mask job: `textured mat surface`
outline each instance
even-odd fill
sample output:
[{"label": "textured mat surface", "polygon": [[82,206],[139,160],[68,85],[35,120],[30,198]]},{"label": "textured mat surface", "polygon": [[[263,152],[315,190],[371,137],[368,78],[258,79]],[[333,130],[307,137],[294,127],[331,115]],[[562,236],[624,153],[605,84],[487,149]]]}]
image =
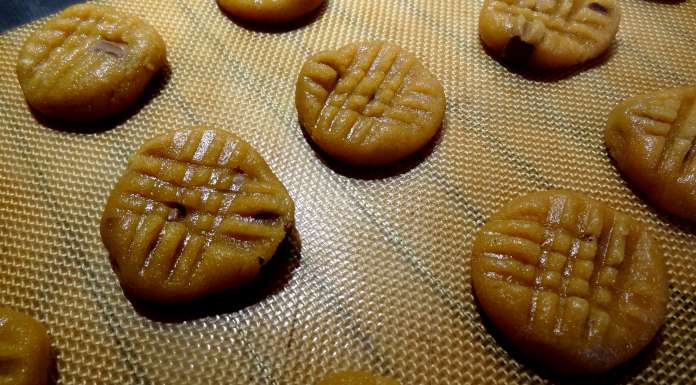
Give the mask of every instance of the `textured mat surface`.
[{"label": "textured mat surface", "polygon": [[[477,21],[481,1],[407,0],[331,0],[314,19],[287,31],[252,30],[233,21],[219,11],[213,0],[123,0],[106,2],[149,20],[167,41],[170,67],[132,114],[112,123],[82,129],[39,123],[26,106],[13,70],[20,44],[41,21],[0,34],[0,301],[45,321],[51,332],[57,358],[56,382],[62,384],[310,384],[329,372],[347,368],[371,370],[396,377],[405,385],[482,383],[497,384],[552,383],[568,381],[530,366],[499,338],[477,310],[468,278],[472,237],[488,216],[513,197],[535,190],[558,186],[585,192],[647,223],[661,241],[670,272],[671,299],[667,323],[654,345],[630,364],[596,380],[625,383],[690,383],[696,375],[696,227],[662,214],[636,196],[613,167],[605,151],[602,134],[609,112],[620,99],[664,87],[696,84],[696,1],[622,0],[623,16],[617,40],[609,55],[582,70],[542,74],[512,72],[488,56],[478,40]],[[297,231],[255,285],[189,307],[155,308],[131,303],[121,292],[99,237],[98,222],[108,194],[131,153],[147,138],[168,129],[204,122],[235,131],[255,145],[288,188],[297,205]],[[303,137],[294,108],[294,81],[301,64],[310,53],[360,39],[389,39],[416,53],[444,83],[448,101],[443,132],[423,154],[383,173],[360,173],[323,161]]]}]

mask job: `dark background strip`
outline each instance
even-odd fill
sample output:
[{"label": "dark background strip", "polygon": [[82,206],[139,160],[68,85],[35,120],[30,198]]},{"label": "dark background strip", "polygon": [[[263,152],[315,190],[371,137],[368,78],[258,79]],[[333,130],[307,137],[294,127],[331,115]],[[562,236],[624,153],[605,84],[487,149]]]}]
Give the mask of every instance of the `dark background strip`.
[{"label": "dark background strip", "polygon": [[50,14],[54,13],[71,4],[82,2],[79,0],[0,0],[0,32],[2,32]]}]

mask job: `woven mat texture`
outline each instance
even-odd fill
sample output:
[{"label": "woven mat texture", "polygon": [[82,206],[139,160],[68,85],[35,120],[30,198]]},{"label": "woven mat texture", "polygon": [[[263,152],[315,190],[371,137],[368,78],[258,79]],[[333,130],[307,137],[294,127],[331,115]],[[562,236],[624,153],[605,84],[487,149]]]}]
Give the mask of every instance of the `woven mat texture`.
[{"label": "woven mat texture", "polygon": [[[329,0],[315,18],[288,30],[264,30],[239,24],[222,13],[213,0],[116,0],[103,2],[146,19],[158,29],[167,43],[169,65],[133,113],[114,122],[81,129],[38,122],[27,108],[14,72],[18,49],[40,21],[0,34],[0,283],[0,302],[38,317],[49,326],[56,357],[56,384],[312,384],[332,370],[361,369],[393,376],[405,385],[482,383],[489,384],[565,383],[571,380],[538,369],[516,354],[480,314],[471,291],[469,266],[472,238],[488,217],[510,199],[530,191],[556,187],[582,191],[642,220],[661,241],[670,273],[671,300],[667,322],[659,337],[642,355],[621,369],[595,378],[590,382],[684,384],[696,379],[696,228],[648,206],[624,181],[607,156],[602,137],[608,113],[621,99],[666,87],[696,84],[696,1],[621,0],[623,15],[617,39],[608,55],[584,68],[546,73],[518,73],[503,66],[484,51],[478,37],[478,15],[482,1],[410,0]],[[191,305],[159,308],[131,302],[124,296],[112,270],[98,232],[99,219],[108,194],[132,153],[145,139],[170,129],[204,123],[238,132],[260,151],[290,192],[297,205],[296,230],[255,285]],[[294,103],[294,85],[300,65],[311,53],[365,39],[388,39],[415,53],[443,82],[447,97],[446,118],[440,135],[419,155],[383,172],[359,172],[326,160],[308,144],[298,123]]]}]

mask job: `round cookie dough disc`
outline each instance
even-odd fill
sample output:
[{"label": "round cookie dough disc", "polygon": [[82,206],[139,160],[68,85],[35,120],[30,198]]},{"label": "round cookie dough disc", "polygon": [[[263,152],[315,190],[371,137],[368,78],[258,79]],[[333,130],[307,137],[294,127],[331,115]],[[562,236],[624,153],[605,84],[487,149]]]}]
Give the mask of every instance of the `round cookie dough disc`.
[{"label": "round cookie dough disc", "polygon": [[480,14],[479,23],[480,36],[485,45],[494,53],[512,64],[527,65],[544,68],[555,68],[576,65],[596,57],[609,48],[618,30],[620,13],[617,0],[566,0],[562,1],[542,0],[485,0]]},{"label": "round cookie dough disc", "polygon": [[609,153],[614,159],[618,168],[638,189],[642,190],[649,200],[671,213],[696,222],[696,87],[675,88],[629,99],[619,104],[610,115],[605,135],[605,140]]},{"label": "round cookie dough disc", "polygon": [[374,375],[374,374],[367,372],[353,372],[349,371],[347,372],[343,372],[332,374],[319,382],[315,385],[400,385],[397,381],[383,377]]},{"label": "round cookie dough disc", "polygon": [[221,130],[198,127],[169,132],[149,140],[130,158],[127,168],[109,197],[101,221],[101,235],[121,284],[129,293],[146,300],[168,302],[189,300],[248,283],[258,274],[262,266],[270,260],[294,221],[294,205],[287,191],[255,149],[234,134]]},{"label": "round cookie dough disc", "polygon": [[415,56],[392,44],[383,42],[365,42],[347,45],[339,50],[321,52],[311,57],[303,66],[298,77],[296,89],[296,105],[300,122],[313,141],[326,153],[346,163],[357,165],[379,165],[393,162],[411,155],[430,141],[440,128],[445,110],[445,97],[442,85],[420,62]]},{"label": "round cookie dough disc", "polygon": [[665,263],[655,241],[641,223],[579,193],[555,190],[533,193],[513,200],[488,220],[474,242],[472,257],[472,284],[482,308],[494,324],[521,350],[540,363],[560,372],[588,373],[606,371],[630,359],[649,343],[665,320],[668,293]]},{"label": "round cookie dough disc", "polygon": [[263,23],[281,23],[288,22],[308,14],[318,8],[325,0],[218,0],[218,3],[222,9],[234,16],[249,21]]},{"label": "round cookie dough disc", "polygon": [[27,315],[5,307],[0,307],[0,384],[23,385],[45,385],[48,381],[50,363],[51,363],[49,338],[46,328],[39,322]]},{"label": "round cookie dough disc", "polygon": [[93,4],[82,4],[69,7],[50,19],[37,31],[28,38],[20,53],[17,68],[18,79],[28,103],[39,112],[51,118],[69,121],[92,121],[122,112],[136,101],[152,78],[165,65],[165,43],[155,29],[138,18],[124,14],[110,7]]}]

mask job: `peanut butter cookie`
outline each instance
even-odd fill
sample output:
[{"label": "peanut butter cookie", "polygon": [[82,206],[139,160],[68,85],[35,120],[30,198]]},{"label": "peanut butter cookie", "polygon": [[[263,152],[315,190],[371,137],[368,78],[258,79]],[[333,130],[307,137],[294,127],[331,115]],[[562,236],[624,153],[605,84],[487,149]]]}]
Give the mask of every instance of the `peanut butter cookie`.
[{"label": "peanut butter cookie", "polygon": [[296,88],[296,104],[300,122],[313,141],[326,153],[346,163],[357,165],[379,165],[393,162],[411,155],[430,141],[441,126],[445,108],[445,97],[442,85],[419,61],[415,56],[392,44],[381,42],[366,42],[347,45],[339,50],[321,52],[311,57],[301,69]]},{"label": "peanut butter cookie", "polygon": [[234,134],[216,129],[198,127],[166,133],[148,141],[130,158],[127,168],[109,197],[101,222],[101,236],[123,287],[135,296],[151,301],[170,302],[188,300],[248,283],[272,257],[294,221],[294,205],[287,191],[255,149]]},{"label": "peanut butter cookie", "polygon": [[45,25],[29,37],[19,55],[17,70],[19,82],[29,105],[41,113],[52,118],[69,121],[92,121],[122,112],[136,101],[152,78],[165,65],[165,43],[155,29],[138,18],[124,14],[111,7],[93,4],[80,4],[69,7],[47,21]]},{"label": "peanut butter cookie", "polygon": [[619,104],[610,115],[605,135],[605,141],[610,155],[615,159],[618,169],[638,188],[644,192],[647,198],[668,212],[696,222],[696,87],[675,88],[629,99]]},{"label": "peanut butter cookie", "polygon": [[45,385],[48,380],[50,361],[51,363],[49,338],[46,328],[39,322],[29,316],[5,307],[0,307],[0,384],[9,385]]},{"label": "peanut butter cookie", "polygon": [[249,21],[263,23],[285,23],[301,17],[308,14],[318,8],[325,0],[218,0],[218,3],[222,9],[234,16]]},{"label": "peanut butter cookie", "polygon": [[480,14],[479,25],[481,39],[494,53],[514,64],[550,68],[572,66],[596,57],[609,48],[618,30],[620,15],[619,7],[616,0],[485,0]]},{"label": "peanut butter cookie", "polygon": [[668,297],[666,268],[657,244],[644,226],[635,220],[581,194],[567,191],[547,191],[535,193],[513,200],[492,217],[482,229],[474,243],[472,259],[472,284],[482,308],[496,326],[521,350],[534,359],[558,371],[582,373],[606,371],[634,356],[649,343],[665,320]]},{"label": "peanut butter cookie", "polygon": [[318,383],[316,385],[400,385],[397,381],[383,377],[377,376],[367,372],[352,372],[343,372],[332,374],[327,377]]}]

